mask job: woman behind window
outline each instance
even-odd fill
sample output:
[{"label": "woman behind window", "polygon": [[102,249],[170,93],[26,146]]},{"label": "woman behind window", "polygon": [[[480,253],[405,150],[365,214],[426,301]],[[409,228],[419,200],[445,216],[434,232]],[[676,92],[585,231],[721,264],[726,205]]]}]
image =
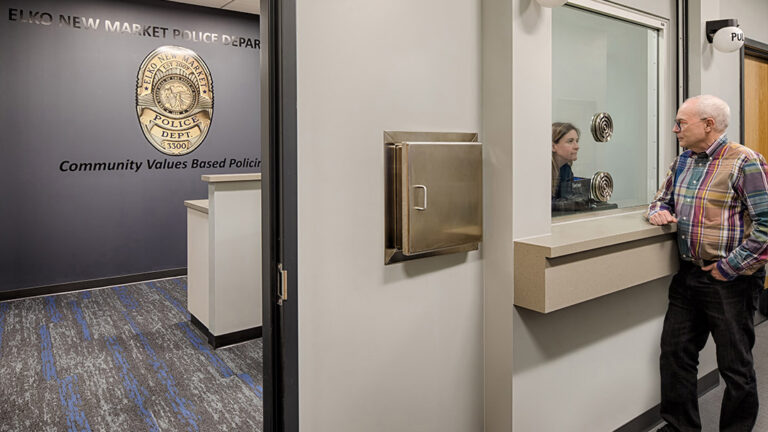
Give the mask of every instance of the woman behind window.
[{"label": "woman behind window", "polygon": [[579,148],[580,131],[573,124],[565,122],[556,122],[552,124],[552,188],[551,192],[552,200],[563,199],[567,199],[570,194],[570,187],[574,177],[571,167],[572,163],[576,160]]}]

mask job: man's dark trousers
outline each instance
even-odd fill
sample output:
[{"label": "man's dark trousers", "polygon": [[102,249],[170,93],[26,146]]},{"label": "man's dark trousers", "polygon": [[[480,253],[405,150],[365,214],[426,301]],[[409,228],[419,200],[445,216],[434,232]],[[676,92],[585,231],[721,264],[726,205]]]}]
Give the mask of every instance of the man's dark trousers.
[{"label": "man's dark trousers", "polygon": [[765,272],[749,276],[740,276],[731,281],[719,281],[693,263],[681,261],[679,271],[672,280],[669,290],[669,304],[662,331],[660,364],[662,401],[661,406],[662,418],[673,428],[682,431],[701,431],[697,394],[697,376],[699,352],[703,349],[710,333],[716,345],[717,361],[719,372],[727,386],[722,401],[720,421],[720,431],[751,431],[756,421],[758,410],[758,399],[752,351],[755,340],[753,320],[758,294],[763,285]]}]

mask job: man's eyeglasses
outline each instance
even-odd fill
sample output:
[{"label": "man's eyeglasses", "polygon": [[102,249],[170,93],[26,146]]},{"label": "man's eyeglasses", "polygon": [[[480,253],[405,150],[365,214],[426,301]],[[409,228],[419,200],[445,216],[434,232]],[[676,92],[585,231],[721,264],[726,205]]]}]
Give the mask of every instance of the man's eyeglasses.
[{"label": "man's eyeglasses", "polygon": [[675,128],[681,130],[688,125],[696,123],[707,120],[707,118],[702,118],[697,121],[690,123],[684,120],[674,120]]}]

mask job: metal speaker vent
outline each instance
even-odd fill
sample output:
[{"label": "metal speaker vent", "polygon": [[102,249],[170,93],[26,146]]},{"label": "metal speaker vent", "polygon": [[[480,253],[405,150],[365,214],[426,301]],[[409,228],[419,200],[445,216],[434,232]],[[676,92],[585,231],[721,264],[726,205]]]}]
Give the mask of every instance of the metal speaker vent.
[{"label": "metal speaker vent", "polygon": [[613,191],[613,180],[611,176],[608,172],[598,171],[593,176],[591,180],[591,198],[596,201],[603,202],[607,202],[611,196]]},{"label": "metal speaker vent", "polygon": [[595,141],[600,142],[608,142],[612,136],[614,127],[611,116],[606,112],[594,114],[591,120],[591,132]]}]

